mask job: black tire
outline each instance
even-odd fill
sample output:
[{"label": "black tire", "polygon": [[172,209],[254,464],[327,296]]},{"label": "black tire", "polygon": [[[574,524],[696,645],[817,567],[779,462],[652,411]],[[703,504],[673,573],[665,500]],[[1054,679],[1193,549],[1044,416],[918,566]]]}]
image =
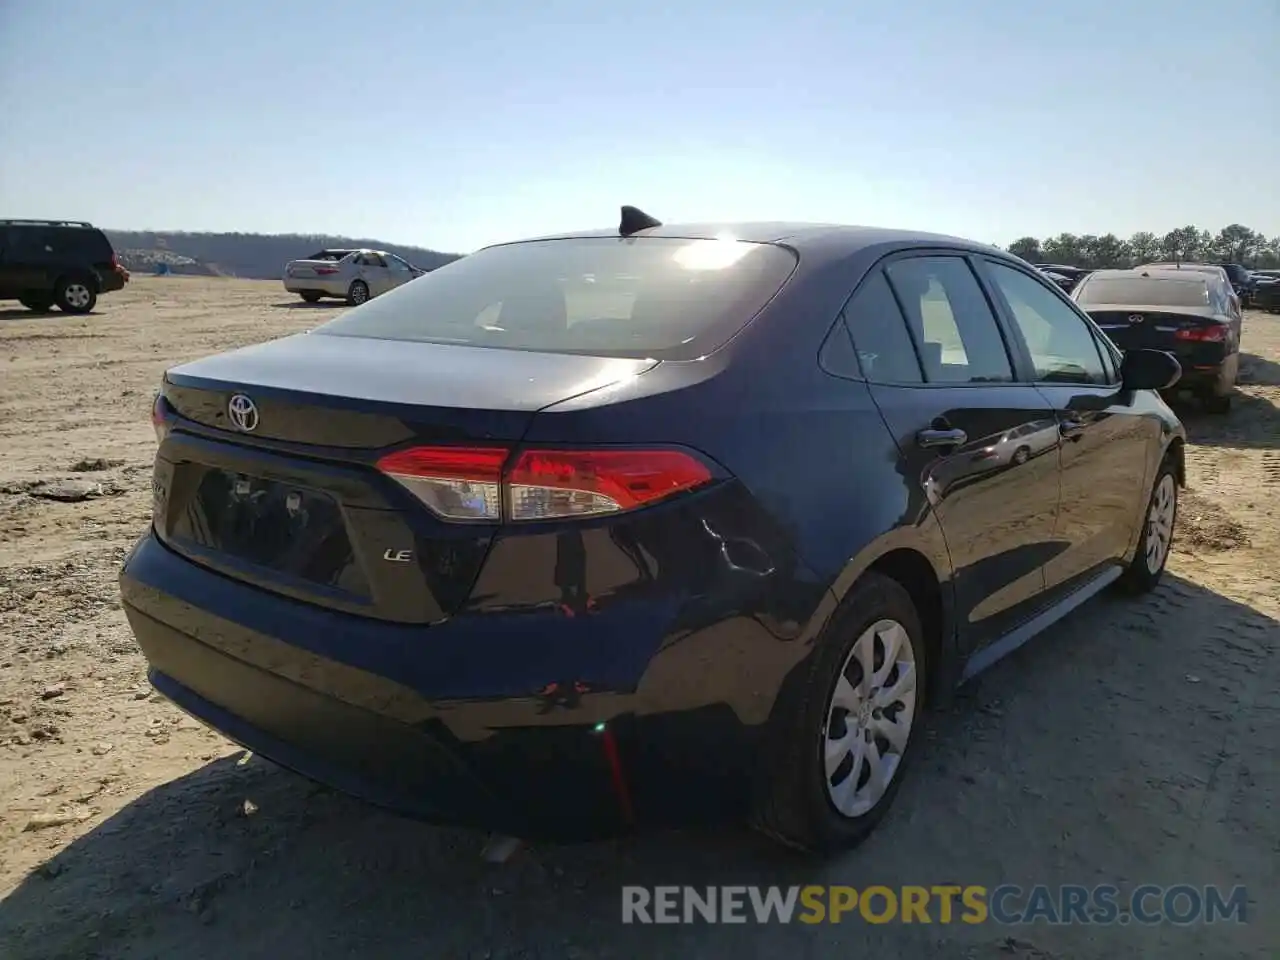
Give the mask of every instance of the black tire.
[{"label": "black tire", "polygon": [[96,283],[87,277],[76,274],[58,279],[54,293],[54,302],[62,312],[73,314],[88,314],[95,308],[97,297]]},{"label": "black tire", "polygon": [[1020,465],[1026,463],[1030,456],[1030,448],[1026,446],[1021,446],[1015,450],[1012,459],[1012,463]]},{"label": "black tire", "polygon": [[370,292],[366,283],[360,280],[352,281],[348,291],[347,302],[352,305],[357,306],[368,301],[370,297]]},{"label": "black tire", "polygon": [[322,294],[313,292],[302,292],[300,296],[302,300],[308,303],[316,303],[322,298]]},{"label": "black tire", "polygon": [[47,298],[28,297],[20,298],[20,303],[25,307],[30,310],[37,313],[45,313],[50,312],[53,306],[53,300],[51,297]]},{"label": "black tire", "polygon": [[[1167,457],[1158,470],[1141,520],[1142,530],[1135,555],[1118,582],[1122,589],[1134,594],[1146,593],[1155,588],[1162,578],[1172,547],[1178,507],[1178,483],[1172,462]],[[1152,538],[1156,536],[1156,526],[1152,518],[1162,486],[1166,484],[1166,477],[1171,485],[1172,511],[1168,519],[1168,541],[1164,548],[1157,567],[1153,571],[1148,560],[1148,553]]]},{"label": "black tire", "polygon": [[[828,624],[815,651],[784,690],[768,729],[752,823],[757,830],[788,847],[825,856],[850,849],[866,839],[891,806],[919,742],[928,667],[922,625],[909,593],[897,582],[875,572],[866,574],[848,594]],[[903,627],[914,656],[916,680],[911,729],[898,766],[881,798],[864,814],[850,818],[838,812],[830,797],[823,753],[828,731],[828,714],[836,684],[857,639],[879,620],[894,620]]]}]

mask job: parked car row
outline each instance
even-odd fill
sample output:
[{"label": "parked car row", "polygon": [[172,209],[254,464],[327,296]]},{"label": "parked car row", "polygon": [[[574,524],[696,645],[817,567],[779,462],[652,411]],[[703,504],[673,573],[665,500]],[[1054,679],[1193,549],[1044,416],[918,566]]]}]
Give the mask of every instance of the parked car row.
[{"label": "parked car row", "polygon": [[[889,809],[921,741],[921,713],[1111,583],[1144,592],[1158,584],[1169,556],[1184,465],[1185,430],[1159,394],[1182,374],[1170,346],[1196,375],[1227,342],[1201,332],[1232,318],[1215,277],[1188,271],[1091,275],[1073,299],[1042,272],[994,247],[915,231],[800,224],[664,224],[627,206],[617,227],[489,247],[366,301],[311,331],[170,368],[152,410],[158,442],[152,523],[126,559],[120,579],[124,609],[159,692],[239,744],[300,773],[409,815],[529,837],[593,836],[646,824],[743,817],[787,845],[830,853],[859,843]],[[1123,353],[1086,312],[1138,305],[1145,316]],[[352,295],[353,271],[344,290],[295,275],[298,294]],[[310,264],[344,264],[356,251],[330,251]]]},{"label": "parked car row", "polygon": [[[1187,269],[1221,273],[1242,307],[1247,308],[1254,305],[1260,287],[1269,287],[1280,279],[1280,271],[1269,270],[1251,271],[1236,262],[1204,263],[1172,261],[1163,261],[1140,264],[1139,268],[1166,269]],[[1035,266],[1065,290],[1070,293],[1082,279],[1092,273],[1091,269],[1051,263],[1036,263]],[[1272,303],[1274,290],[1267,289],[1266,294],[1267,303]]]},{"label": "parked car row", "polygon": [[0,219],[0,300],[16,300],[33,312],[47,312],[55,306],[65,313],[86,314],[93,310],[100,295],[122,289],[131,277],[120,263],[110,242],[101,229],[82,221]]},{"label": "parked car row", "polygon": [[1265,269],[1252,272],[1252,280],[1254,285],[1252,293],[1252,306],[1257,309],[1280,314],[1280,270]]}]

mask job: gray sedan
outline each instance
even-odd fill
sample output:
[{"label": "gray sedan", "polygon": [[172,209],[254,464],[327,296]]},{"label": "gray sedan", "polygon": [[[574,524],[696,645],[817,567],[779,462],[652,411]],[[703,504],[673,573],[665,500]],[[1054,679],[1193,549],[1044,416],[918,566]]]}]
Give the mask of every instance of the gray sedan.
[{"label": "gray sedan", "polygon": [[422,275],[425,271],[386,251],[363,249],[325,249],[305,259],[291,261],[286,265],[283,281],[286,290],[299,295],[306,302],[316,302],[325,297],[341,298],[353,305],[359,305],[376,296]]}]

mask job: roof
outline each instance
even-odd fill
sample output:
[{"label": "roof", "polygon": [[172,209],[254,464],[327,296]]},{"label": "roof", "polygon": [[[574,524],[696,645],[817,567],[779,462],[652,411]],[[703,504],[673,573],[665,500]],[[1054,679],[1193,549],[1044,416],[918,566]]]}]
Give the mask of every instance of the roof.
[{"label": "roof", "polygon": [[[685,239],[715,239],[726,236],[750,242],[783,244],[800,250],[819,247],[830,249],[841,248],[850,253],[862,248],[883,244],[926,244],[930,242],[985,251],[998,250],[992,246],[957,237],[920,231],[863,226],[802,222],[721,222],[666,224],[632,233],[631,237],[663,237]],[[584,230],[530,238],[521,241],[619,237],[619,229],[615,228]]]},{"label": "roof", "polygon": [[1148,279],[1160,281],[1189,282],[1207,283],[1212,274],[1204,271],[1167,269],[1147,267],[1128,269],[1106,269],[1093,271],[1090,276],[1090,281],[1104,279]]},{"label": "roof", "polygon": [[1225,268],[1219,265],[1196,262],[1183,262],[1161,261],[1137,265],[1132,269],[1139,270],[1160,269],[1174,272],[1183,271],[1212,274],[1225,273]]}]

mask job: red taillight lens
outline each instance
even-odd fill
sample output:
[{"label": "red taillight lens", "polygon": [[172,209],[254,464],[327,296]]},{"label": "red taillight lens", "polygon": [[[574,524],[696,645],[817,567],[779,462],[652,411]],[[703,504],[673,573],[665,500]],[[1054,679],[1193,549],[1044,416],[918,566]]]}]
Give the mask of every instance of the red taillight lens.
[{"label": "red taillight lens", "polygon": [[338,268],[332,267],[315,267],[315,273],[322,276],[335,274],[339,272]]},{"label": "red taillight lens", "polygon": [[1175,338],[1182,341],[1203,342],[1220,342],[1226,339],[1227,328],[1222,324],[1210,326],[1181,328],[1175,332]]},{"label": "red taillight lens", "polygon": [[497,521],[503,518],[519,521],[589,517],[632,510],[696,488],[714,479],[707,466],[687,453],[671,450],[525,450],[509,470],[503,469],[510,453],[506,449],[432,447],[402,450],[380,459],[377,468],[403,485],[435,513],[445,519]]},{"label": "red taillight lens", "polygon": [[157,441],[162,442],[169,432],[168,415],[168,406],[162,394],[157,394],[153,402],[151,418]]},{"label": "red taillight lens", "polygon": [[427,448],[412,448],[392,453],[378,461],[377,468],[401,484],[439,516],[455,520],[501,520],[502,468],[510,453],[502,448],[431,447]]},{"label": "red taillight lens", "polygon": [[522,454],[507,476],[509,515],[512,520],[530,520],[587,516],[635,509],[677,493],[690,490],[709,481],[712,475],[706,466],[684,453],[669,450],[647,451],[575,451],[529,450]]}]

